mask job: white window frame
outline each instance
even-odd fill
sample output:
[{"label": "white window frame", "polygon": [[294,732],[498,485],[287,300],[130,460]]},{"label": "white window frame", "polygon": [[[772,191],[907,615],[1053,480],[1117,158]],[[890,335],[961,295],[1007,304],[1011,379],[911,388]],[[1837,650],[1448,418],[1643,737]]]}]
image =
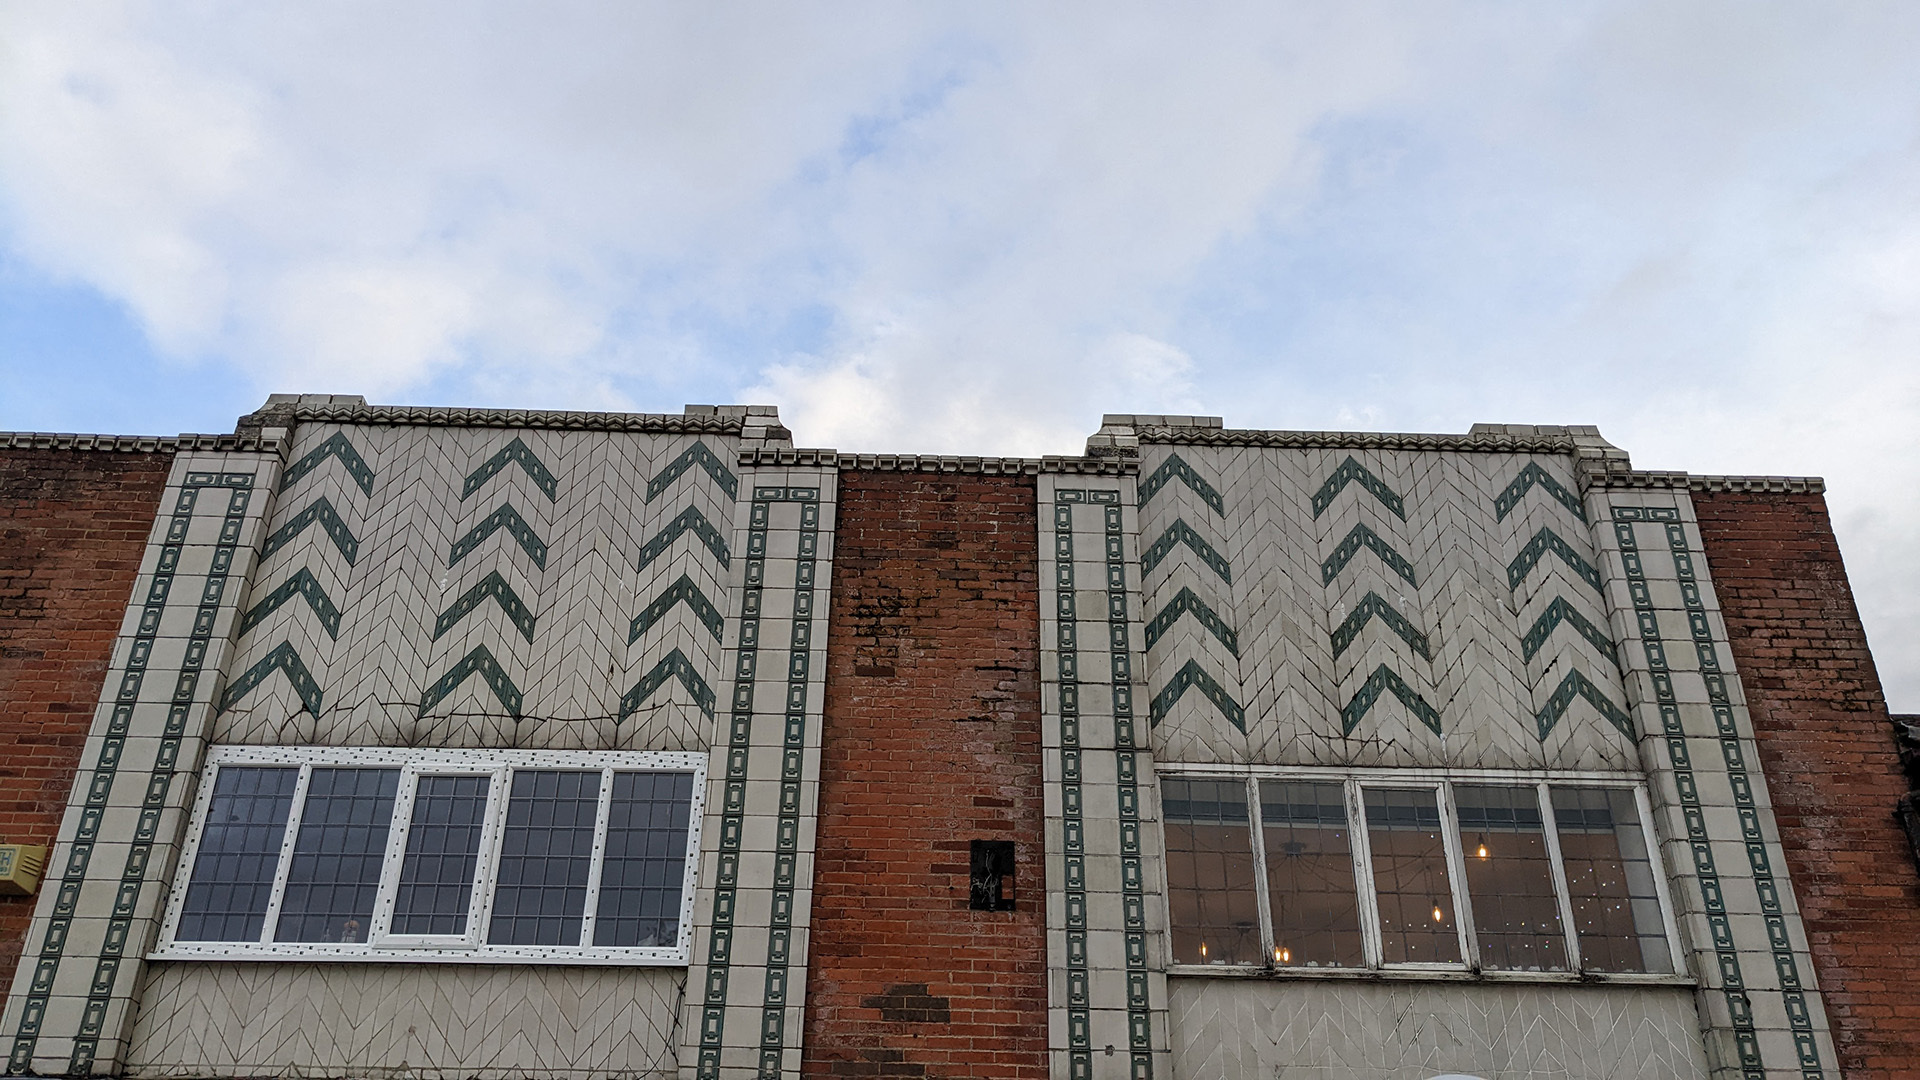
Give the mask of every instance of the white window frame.
[{"label": "white window frame", "polygon": [[[1395,975],[1551,981],[1690,982],[1645,781],[1641,777],[1599,772],[1550,770],[1353,769],[1322,767],[1245,766],[1224,768],[1217,765],[1162,763],[1155,770],[1162,779],[1241,781],[1245,784],[1264,964],[1219,965],[1172,964],[1170,973],[1197,975],[1379,976]],[[1601,787],[1632,790],[1642,836],[1650,860],[1672,972],[1666,973],[1594,972],[1581,969],[1578,935],[1549,790],[1553,786]],[[1466,865],[1453,789],[1457,785],[1533,786],[1543,811],[1543,825],[1569,968],[1565,971],[1483,970],[1466,885]],[[1264,780],[1342,784],[1363,947],[1363,967],[1307,967],[1278,962],[1268,886],[1264,831],[1260,817],[1259,783]],[[1436,792],[1461,961],[1445,963],[1386,963],[1363,793],[1367,789],[1428,789]],[[1162,896],[1169,895],[1165,863],[1162,859]]]},{"label": "white window frame", "polygon": [[[395,962],[538,963],[590,965],[686,965],[690,960],[708,758],[703,753],[320,747],[219,746],[208,750],[188,835],[176,872],[158,946],[148,957],[157,960],[273,960]],[[230,766],[299,768],[261,935],[269,939],[277,924],[311,771],[315,767],[393,768],[401,771],[368,941],[356,943],[307,943],[178,941],[176,935],[219,769]],[[671,946],[630,947],[493,945],[484,941],[492,909],[511,778],[513,770],[600,771],[601,778],[581,941],[593,941],[615,772],[693,773],[677,942]],[[414,794],[419,777],[442,775],[488,775],[488,800],[464,935],[397,935],[390,932],[399,875],[409,833]]]}]

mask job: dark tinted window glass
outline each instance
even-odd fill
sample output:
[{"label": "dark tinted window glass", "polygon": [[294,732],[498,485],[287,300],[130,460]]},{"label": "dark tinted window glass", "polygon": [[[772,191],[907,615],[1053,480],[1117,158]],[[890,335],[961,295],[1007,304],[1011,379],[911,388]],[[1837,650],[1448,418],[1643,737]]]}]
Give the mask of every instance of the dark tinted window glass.
[{"label": "dark tinted window glass", "polygon": [[693,781],[692,773],[621,772],[614,775],[609,822],[593,940],[595,946],[664,947],[677,945]]},{"label": "dark tinted window glass", "polygon": [[1447,869],[1436,791],[1429,789],[1367,789],[1363,793],[1382,933],[1383,960],[1387,963],[1460,962],[1461,956]]},{"label": "dark tinted window glass", "polygon": [[1469,897],[1483,968],[1532,971],[1567,969],[1564,933],[1536,787],[1456,785],[1454,790]]},{"label": "dark tinted window glass", "polygon": [[1270,906],[1273,922],[1274,963],[1282,965],[1356,967],[1363,963],[1359,911],[1348,822],[1341,784],[1264,781],[1260,787]]},{"label": "dark tinted window glass", "polygon": [[456,935],[465,934],[490,780],[484,776],[421,776],[418,780],[391,928],[393,934],[420,935]]},{"label": "dark tinted window glass", "polygon": [[400,773],[395,769],[315,768],[311,771],[274,938],[284,942],[366,942],[375,902]]},{"label": "dark tinted window glass", "polygon": [[1260,964],[1264,960],[1258,910],[1246,786],[1242,781],[1164,779],[1162,785],[1174,961],[1186,964]]},{"label": "dark tinted window glass", "polygon": [[516,770],[512,777],[488,939],[490,944],[578,946],[581,941],[601,777],[601,772]]},{"label": "dark tinted window glass", "polygon": [[250,767],[226,766],[219,768],[175,937],[183,941],[258,941],[261,935],[299,770],[293,767]]},{"label": "dark tinted window glass", "polygon": [[1655,889],[1654,874],[1632,791],[1622,789],[1553,787],[1551,795],[1580,948],[1582,969],[1604,972],[1672,972],[1672,962]]}]

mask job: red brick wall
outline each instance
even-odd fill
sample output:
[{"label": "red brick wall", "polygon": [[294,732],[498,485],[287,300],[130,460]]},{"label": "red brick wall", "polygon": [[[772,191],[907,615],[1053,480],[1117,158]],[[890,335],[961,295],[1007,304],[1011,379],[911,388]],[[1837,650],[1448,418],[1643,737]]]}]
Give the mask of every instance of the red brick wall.
[{"label": "red brick wall", "polygon": [[[172,461],[171,454],[44,450],[0,450],[0,841],[52,847],[142,555]],[[36,898],[0,896],[0,996],[10,987]]]},{"label": "red brick wall", "polygon": [[1911,851],[1891,813],[1908,786],[1901,771],[1886,706],[1822,497],[1815,495],[1696,493],[1694,499],[1713,577],[1751,712],[1781,834],[1835,1036],[1842,1073],[1849,1080],[1920,1076],[1920,877]]},{"label": "red brick wall", "polygon": [[[843,471],[837,517],[806,1011],[803,1073],[809,1077],[1045,1077],[1047,1036],[1036,490],[1030,479]],[[1016,841],[1015,912],[969,910],[969,845],[974,838]]]}]

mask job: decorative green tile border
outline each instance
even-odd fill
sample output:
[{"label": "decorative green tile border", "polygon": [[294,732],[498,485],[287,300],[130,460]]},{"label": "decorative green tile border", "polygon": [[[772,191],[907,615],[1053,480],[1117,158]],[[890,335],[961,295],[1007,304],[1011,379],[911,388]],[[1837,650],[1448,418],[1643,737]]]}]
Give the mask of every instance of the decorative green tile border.
[{"label": "decorative green tile border", "polygon": [[1220,493],[1176,453],[1170,453],[1165,461],[1138,484],[1138,505],[1144,508],[1170,480],[1177,479],[1184,483],[1202,499],[1217,515],[1224,515],[1224,504]]},{"label": "decorative green tile border", "polygon": [[1370,550],[1409,585],[1417,587],[1414,568],[1410,562],[1365,524],[1356,524],[1321,565],[1324,585],[1330,585],[1362,549]]},{"label": "decorative green tile border", "polygon": [[1183,587],[1145,627],[1145,645],[1150,651],[1182,615],[1190,614],[1235,656],[1239,655],[1237,635],[1234,629],[1190,589]]},{"label": "decorative green tile border", "polygon": [[[696,507],[688,507],[679,514],[653,538],[645,542],[640,551],[636,568],[642,570],[667,551],[678,538],[690,531],[704,544],[722,567],[730,566],[730,556],[725,538]],[[765,544],[765,530],[760,530],[761,544]]]},{"label": "decorative green tile border", "polygon": [[494,599],[526,641],[532,643],[537,618],[520,599],[503,576],[497,571],[492,571],[486,577],[469,589],[437,618],[433,638],[436,642],[488,598]]},{"label": "decorative green tile border", "polygon": [[624,721],[639,709],[646,700],[670,679],[677,678],[694,697],[703,714],[711,720],[714,716],[716,695],[682,651],[676,648],[660,661],[622,696],[617,719]]},{"label": "decorative green tile border", "polygon": [[1807,1003],[1792,952],[1779,892],[1770,866],[1735,715],[1693,567],[1693,556],[1676,509],[1669,507],[1614,506],[1612,516],[1652,685],[1705,909],[1723,994],[1733,1026],[1736,1050],[1743,1080],[1765,1080],[1765,1070],[1740,960],[1698,790],[1663,639],[1634,530],[1636,521],[1663,524],[1716,725],[1718,741],[1741,823],[1746,851],[1767,929],[1804,1080],[1824,1077]]},{"label": "decorative green tile border", "polygon": [[688,575],[684,574],[660,594],[639,614],[630,622],[629,645],[635,642],[677,604],[684,602],[717,641],[723,635],[723,615],[708,599]]},{"label": "decorative green tile border", "polygon": [[469,676],[478,673],[492,690],[496,697],[515,720],[520,719],[524,696],[484,645],[478,645],[424,691],[416,714],[423,718]]},{"label": "decorative green tile border", "polygon": [[321,496],[307,507],[297,513],[266,539],[261,555],[263,561],[291,542],[307,528],[317,523],[351,566],[357,558],[358,542],[325,497]]},{"label": "decorative green tile border", "polygon": [[1431,730],[1437,735],[1442,733],[1441,715],[1398,674],[1385,664],[1380,664],[1342,710],[1343,735],[1350,735],[1373,705],[1383,693],[1390,691]]},{"label": "decorative green tile border", "polygon": [[1211,569],[1225,582],[1231,583],[1231,567],[1227,559],[1221,555],[1195,530],[1181,519],[1177,519],[1159,537],[1142,552],[1142,574],[1149,573],[1175,550],[1178,545],[1185,544]]},{"label": "decorative green tile border", "polygon": [[1607,657],[1619,668],[1621,663],[1616,646],[1607,633],[1585,618],[1562,597],[1556,597],[1542,613],[1522,639],[1523,660],[1531,661],[1558,627],[1563,624],[1571,626],[1597,650]]},{"label": "decorative green tile border", "polygon": [[1245,712],[1242,706],[1194,660],[1189,659],[1154,697],[1150,704],[1150,726],[1156,727],[1189,688],[1197,688],[1238,731],[1245,732]]},{"label": "decorative green tile border", "polygon": [[195,620],[167,708],[167,719],[144,793],[125,864],[118,879],[109,919],[67,1069],[74,1075],[91,1075],[118,973],[133,934],[134,915],[142,892],[205,662],[255,482],[254,473],[194,472],[177,492],[128,659],[112,701],[111,714],[99,754],[90,770],[82,809],[27,992],[6,1070],[9,1075],[30,1074],[53,986],[100,832],[164,610],[173,588],[193,515],[204,491],[227,490],[226,508],[208,572],[201,580]]},{"label": "decorative green tile border", "polygon": [[1584,558],[1550,528],[1543,526],[1507,567],[1510,589],[1517,589],[1543,557],[1550,553],[1558,557],[1597,591],[1603,588],[1599,572]]},{"label": "decorative green tile border", "polygon": [[1503,521],[1518,505],[1524,496],[1537,484],[1584,524],[1587,520],[1585,510],[1579,498],[1551,476],[1537,462],[1529,462],[1495,499],[1496,521]]},{"label": "decorative green tile border", "polygon": [[545,568],[548,551],[547,545],[511,505],[503,504],[453,544],[450,550],[448,567],[455,566],[497,531],[504,529],[539,568]]},{"label": "decorative green tile border", "polygon": [[1139,763],[1134,721],[1120,494],[1117,490],[1059,490],[1055,491],[1054,517],[1058,676],[1060,702],[1064,868],[1064,919],[1066,936],[1068,1080],[1091,1080],[1093,1069],[1091,1022],[1091,985],[1082,757],[1072,510],[1078,505],[1094,505],[1102,509],[1107,583],[1108,666],[1113,708],[1126,969],[1130,1080],[1152,1080],[1151,1010],[1147,961],[1144,881],[1139,812]]},{"label": "decorative green tile border", "polygon": [[336,458],[365,494],[371,495],[376,474],[343,433],[337,431],[288,468],[282,475],[278,490],[283,493],[330,458]]},{"label": "decorative green tile border", "polygon": [[1577,697],[1586,699],[1614,726],[1630,739],[1638,739],[1630,716],[1605,696],[1601,689],[1579,670],[1570,670],[1536,716],[1538,739],[1543,742]]},{"label": "decorative green tile border", "polygon": [[1428,637],[1376,593],[1369,591],[1343,623],[1329,635],[1333,656],[1336,660],[1358,637],[1361,631],[1371,619],[1378,617],[1398,636],[1424,659],[1432,660]]},{"label": "decorative green tile border", "polygon": [[478,491],[487,481],[500,472],[509,464],[518,464],[552,503],[557,497],[557,478],[517,435],[512,441],[481,464],[466,478],[461,495],[462,502]]},{"label": "decorative green tile border", "polygon": [[336,639],[341,620],[341,614],[310,570],[303,567],[269,593],[245,613],[238,626],[237,636],[243,636],[266,619],[276,610],[297,595],[303,597],[326,631],[330,639]]},{"label": "decorative green tile border", "polygon": [[1350,483],[1358,483],[1384,506],[1402,520],[1406,520],[1403,500],[1391,487],[1352,457],[1348,456],[1329,476],[1311,500],[1313,515],[1316,519],[1331,506],[1338,494]]},{"label": "decorative green tile border", "polygon": [[260,685],[275,671],[283,673],[301,700],[306,711],[317,717],[323,701],[322,691],[289,641],[283,641],[231,683],[221,696],[215,713],[224,713],[245,696]]},{"label": "decorative green tile border", "polygon": [[[755,687],[771,505],[776,502],[799,502],[800,522],[791,630],[786,666],[779,817],[776,825],[773,894],[759,1036],[759,1072],[765,1076],[782,1076],[789,971],[793,955],[793,917],[796,899],[808,689],[820,520],[819,487],[755,487],[751,504],[735,676],[731,704],[716,877],[695,1071],[698,1080],[718,1080],[725,1026],[736,901],[738,893],[749,758],[753,745]],[[675,521],[687,521],[698,513],[690,508]],[[715,553],[726,564],[723,542]]]},{"label": "decorative green tile border", "polygon": [[722,459],[703,442],[695,442],[665,467],[648,482],[644,499],[649,504],[683,475],[697,465],[723,490],[729,499],[737,498],[738,480]]}]

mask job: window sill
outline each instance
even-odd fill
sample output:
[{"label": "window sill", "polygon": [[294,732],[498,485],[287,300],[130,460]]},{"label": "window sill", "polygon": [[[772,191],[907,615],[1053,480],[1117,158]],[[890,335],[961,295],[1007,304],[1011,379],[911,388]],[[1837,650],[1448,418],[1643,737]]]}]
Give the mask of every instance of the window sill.
[{"label": "window sill", "polygon": [[688,966],[688,951],[680,948],[642,948],[619,950],[526,946],[495,946],[483,948],[385,948],[377,949],[320,944],[280,944],[199,945],[177,943],[148,953],[149,962],[244,962],[449,963],[525,965],[532,964],[584,966]]},{"label": "window sill", "polygon": [[1328,969],[1226,965],[1194,965],[1177,964],[1168,966],[1168,977],[1257,979],[1271,981],[1435,982],[1481,984],[1656,986],[1693,987],[1697,983],[1690,975],[1678,974],[1585,973],[1508,971],[1474,972],[1463,969],[1401,968],[1373,969]]}]

